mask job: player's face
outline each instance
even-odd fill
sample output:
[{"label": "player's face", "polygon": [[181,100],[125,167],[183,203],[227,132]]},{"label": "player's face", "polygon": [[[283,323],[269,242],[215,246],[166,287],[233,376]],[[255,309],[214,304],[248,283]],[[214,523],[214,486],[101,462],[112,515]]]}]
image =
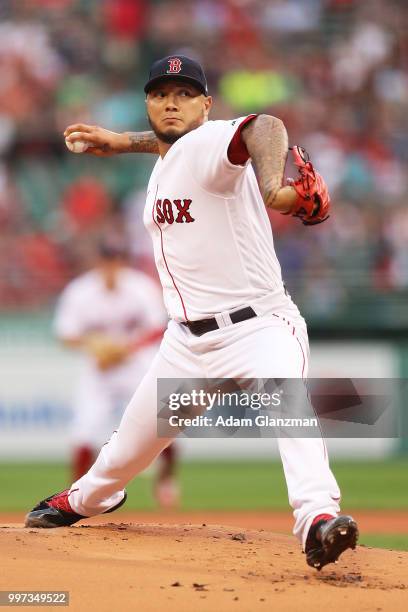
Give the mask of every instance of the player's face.
[{"label": "player's face", "polygon": [[207,120],[212,101],[211,97],[205,97],[195,86],[179,81],[167,81],[156,86],[148,93],[146,101],[148,118],[151,126],[159,140],[171,145],[184,135],[203,124]]}]

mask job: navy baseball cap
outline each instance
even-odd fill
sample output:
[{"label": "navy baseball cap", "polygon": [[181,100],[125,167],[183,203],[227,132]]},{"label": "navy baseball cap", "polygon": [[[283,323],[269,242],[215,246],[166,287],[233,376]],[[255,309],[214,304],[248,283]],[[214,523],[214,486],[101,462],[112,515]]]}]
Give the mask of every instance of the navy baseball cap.
[{"label": "navy baseball cap", "polygon": [[202,67],[197,61],[182,55],[173,55],[162,58],[153,63],[150,70],[149,79],[144,88],[146,94],[158,83],[163,80],[170,79],[177,79],[190,83],[199,89],[204,95],[208,96],[208,89],[205,74]]}]

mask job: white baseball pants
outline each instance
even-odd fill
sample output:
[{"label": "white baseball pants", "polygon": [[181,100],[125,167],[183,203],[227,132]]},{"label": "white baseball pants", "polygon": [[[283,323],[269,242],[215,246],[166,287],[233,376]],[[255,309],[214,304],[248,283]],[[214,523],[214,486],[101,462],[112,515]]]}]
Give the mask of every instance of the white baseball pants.
[{"label": "white baseball pants", "polygon": [[[157,438],[157,378],[303,378],[307,376],[309,350],[306,328],[302,319],[295,321],[280,313],[255,318],[196,337],[184,325],[170,321],[158,353],[127,407],[118,430],[102,448],[96,461],[87,474],[72,485],[69,498],[72,509],[83,516],[98,515],[122,501],[126,484],[147,467],[171,440]],[[288,489],[289,501],[294,511],[295,524],[293,532],[304,547],[309,528],[314,517],[321,513],[335,515],[339,512],[340,491],[329,466],[325,444],[323,438],[284,438],[277,439]]]}]

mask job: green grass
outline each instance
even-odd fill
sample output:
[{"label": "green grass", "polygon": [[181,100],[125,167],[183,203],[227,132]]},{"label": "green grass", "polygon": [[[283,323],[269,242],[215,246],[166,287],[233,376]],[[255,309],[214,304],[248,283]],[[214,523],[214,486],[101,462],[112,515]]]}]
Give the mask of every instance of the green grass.
[{"label": "green grass", "polygon": [[[286,487],[280,462],[251,462],[201,462],[181,463],[179,474],[183,494],[182,510],[289,510]],[[332,467],[343,493],[342,507],[346,510],[385,509],[408,510],[408,489],[407,485],[408,459],[394,459],[389,461],[332,462]],[[0,511],[26,511],[41,499],[69,485],[69,470],[65,464],[35,463],[30,464],[16,463],[1,463],[0,468]],[[152,510],[156,507],[152,494],[153,472],[135,479],[128,487],[129,497],[125,510]],[[408,550],[408,534],[361,534],[360,543],[368,546],[399,550]]]},{"label": "green grass", "polygon": [[[281,466],[278,462],[255,461],[251,462],[190,462],[181,464],[179,474],[183,494],[182,505],[183,510],[205,509],[212,510],[288,510],[287,494]],[[394,459],[389,461],[331,462],[343,494],[342,507],[346,509],[408,509],[408,489],[407,485],[408,459]],[[61,464],[35,463],[30,464],[2,463],[0,467],[0,511],[24,511],[42,498],[69,485],[69,472],[66,466]],[[154,503],[151,492],[152,474],[135,479],[128,487],[129,497],[127,509],[154,509]]]},{"label": "green grass", "polygon": [[393,550],[399,550],[408,551],[408,534],[363,534],[360,539],[359,544],[362,544],[366,546],[373,547],[383,548]]}]

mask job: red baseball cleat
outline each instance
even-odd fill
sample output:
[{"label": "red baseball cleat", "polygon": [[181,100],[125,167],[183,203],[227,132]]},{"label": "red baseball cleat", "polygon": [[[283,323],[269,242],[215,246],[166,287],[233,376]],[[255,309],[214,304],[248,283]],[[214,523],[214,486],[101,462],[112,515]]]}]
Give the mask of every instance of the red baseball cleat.
[{"label": "red baseball cleat", "polygon": [[[28,513],[25,520],[25,527],[46,528],[51,528],[69,526],[87,517],[76,513],[71,507],[69,501],[69,490],[67,489],[43,500]],[[113,507],[103,513],[110,513],[122,506],[125,502],[127,498],[127,494],[125,490],[123,499]]]}]

